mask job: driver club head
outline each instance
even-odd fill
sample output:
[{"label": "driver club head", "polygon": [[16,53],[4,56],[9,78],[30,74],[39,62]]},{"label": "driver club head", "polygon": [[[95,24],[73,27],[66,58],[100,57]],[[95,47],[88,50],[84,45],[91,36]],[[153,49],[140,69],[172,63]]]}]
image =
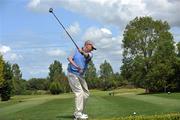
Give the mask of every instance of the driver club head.
[{"label": "driver club head", "polygon": [[53,12],[53,8],[50,8],[49,11],[51,14]]}]

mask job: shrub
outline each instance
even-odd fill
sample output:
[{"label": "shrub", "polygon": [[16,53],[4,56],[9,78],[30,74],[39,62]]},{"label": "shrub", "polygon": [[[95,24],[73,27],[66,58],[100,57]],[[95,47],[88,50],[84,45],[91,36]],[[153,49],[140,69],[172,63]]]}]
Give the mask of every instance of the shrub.
[{"label": "shrub", "polygon": [[1,101],[8,101],[10,99],[11,95],[11,87],[8,81],[5,81],[3,84],[3,86],[0,91],[2,92],[0,92],[1,94]]},{"label": "shrub", "polygon": [[50,90],[51,94],[55,94],[53,95],[61,93],[62,91],[60,87],[60,83],[58,82],[52,82],[50,85]]}]

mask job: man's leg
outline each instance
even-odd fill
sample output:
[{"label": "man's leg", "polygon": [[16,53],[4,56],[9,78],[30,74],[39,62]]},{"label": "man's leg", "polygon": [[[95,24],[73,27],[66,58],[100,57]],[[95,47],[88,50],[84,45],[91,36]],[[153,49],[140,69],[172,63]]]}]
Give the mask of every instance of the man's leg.
[{"label": "man's leg", "polygon": [[68,73],[68,78],[69,84],[71,88],[75,95],[75,110],[74,114],[81,114],[83,111],[83,106],[84,108],[83,102],[84,104],[83,100],[84,102],[84,92],[78,77],[75,75],[71,73]]},{"label": "man's leg", "polygon": [[83,77],[79,77],[79,80],[81,84],[82,88],[84,92],[83,96],[84,94],[83,99],[83,112],[82,110],[83,114],[85,112],[85,108],[87,101],[88,98],[90,93],[89,92],[87,84],[84,78]]}]

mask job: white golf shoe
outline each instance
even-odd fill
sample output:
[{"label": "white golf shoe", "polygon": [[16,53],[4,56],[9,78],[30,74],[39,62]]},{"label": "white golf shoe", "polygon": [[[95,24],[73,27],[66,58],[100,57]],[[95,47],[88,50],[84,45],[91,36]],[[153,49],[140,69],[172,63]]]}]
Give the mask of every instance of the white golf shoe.
[{"label": "white golf shoe", "polygon": [[88,119],[88,115],[83,113],[83,115],[87,117]]},{"label": "white golf shoe", "polygon": [[74,116],[75,119],[73,120],[84,120],[88,119],[88,115],[87,114],[83,114],[79,112],[80,113],[75,113]]}]

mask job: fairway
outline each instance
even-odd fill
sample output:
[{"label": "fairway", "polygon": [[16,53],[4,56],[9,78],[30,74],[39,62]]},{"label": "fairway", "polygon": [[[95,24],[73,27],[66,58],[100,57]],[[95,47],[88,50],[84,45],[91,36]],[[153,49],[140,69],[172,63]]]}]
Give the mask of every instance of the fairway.
[{"label": "fairway", "polygon": [[[143,95],[144,89],[120,89],[114,91],[115,95],[110,97],[109,91],[103,92],[105,91],[92,90],[91,95],[88,102],[87,108],[87,112],[90,120],[101,119],[107,119],[123,117],[133,115],[134,112],[136,112],[136,115],[147,115],[162,114],[169,113],[180,112],[180,93],[162,94],[157,94]],[[16,96],[12,97],[11,101],[5,102],[0,102],[0,120],[72,120],[72,117],[74,97],[72,93],[52,96],[54,95],[38,95]]]}]

